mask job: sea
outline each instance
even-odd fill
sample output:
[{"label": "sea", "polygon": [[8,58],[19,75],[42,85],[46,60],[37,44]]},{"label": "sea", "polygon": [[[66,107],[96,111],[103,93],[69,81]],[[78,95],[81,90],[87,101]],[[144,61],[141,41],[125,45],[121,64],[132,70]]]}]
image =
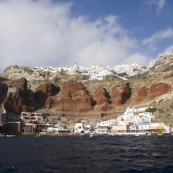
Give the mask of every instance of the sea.
[{"label": "sea", "polygon": [[86,136],[42,136],[38,137],[34,136],[4,137],[0,137],[0,173],[11,173],[15,172],[20,173],[173,173],[173,136],[169,135],[163,135],[157,136],[96,136],[92,137]]}]

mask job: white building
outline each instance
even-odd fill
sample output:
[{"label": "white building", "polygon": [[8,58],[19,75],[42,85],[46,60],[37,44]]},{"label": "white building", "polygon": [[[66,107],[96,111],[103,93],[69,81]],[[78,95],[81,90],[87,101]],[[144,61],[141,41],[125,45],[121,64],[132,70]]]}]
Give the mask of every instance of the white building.
[{"label": "white building", "polygon": [[97,123],[96,127],[106,127],[104,126],[109,127],[113,127],[111,126],[115,125],[115,120],[113,119],[109,119],[111,120],[102,121],[99,123]]},{"label": "white building", "polygon": [[75,123],[74,132],[77,133],[89,133],[90,126],[88,125],[84,125],[84,123]]},{"label": "white building", "polygon": [[138,124],[138,129],[141,130],[153,130],[152,126],[151,128],[151,123],[149,122],[141,122],[139,123]]}]

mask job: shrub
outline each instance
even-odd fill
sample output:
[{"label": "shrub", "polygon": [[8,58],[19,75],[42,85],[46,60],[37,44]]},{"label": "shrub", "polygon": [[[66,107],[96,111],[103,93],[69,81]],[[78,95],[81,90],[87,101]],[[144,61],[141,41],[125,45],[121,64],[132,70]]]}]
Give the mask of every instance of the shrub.
[{"label": "shrub", "polygon": [[149,108],[145,110],[147,111],[145,112],[152,112],[150,113],[156,112],[157,108]]}]

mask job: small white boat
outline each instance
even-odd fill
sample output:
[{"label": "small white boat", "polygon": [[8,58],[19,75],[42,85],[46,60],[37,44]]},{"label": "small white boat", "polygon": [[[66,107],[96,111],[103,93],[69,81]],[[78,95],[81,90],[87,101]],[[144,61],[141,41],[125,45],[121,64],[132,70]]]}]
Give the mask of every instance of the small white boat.
[{"label": "small white boat", "polygon": [[134,134],[134,136],[141,136],[138,134]]},{"label": "small white boat", "polygon": [[95,133],[89,133],[91,134],[88,136],[93,137],[95,136]]},{"label": "small white boat", "polygon": [[6,135],[6,137],[15,137],[15,135]]}]

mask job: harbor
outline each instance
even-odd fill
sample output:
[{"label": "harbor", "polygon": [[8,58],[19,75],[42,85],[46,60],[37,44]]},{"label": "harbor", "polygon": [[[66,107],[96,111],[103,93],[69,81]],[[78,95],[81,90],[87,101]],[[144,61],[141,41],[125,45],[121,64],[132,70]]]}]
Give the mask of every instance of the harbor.
[{"label": "harbor", "polygon": [[72,135],[70,136],[77,135],[87,135],[91,137],[101,135],[107,135],[111,136],[120,135],[124,136],[125,135],[131,135],[136,136],[145,135],[149,136],[150,135],[171,135],[172,131],[171,127],[161,122],[155,122],[155,117],[152,113],[147,111],[149,107],[145,107],[137,109],[129,107],[128,106],[125,112],[119,116],[99,122],[95,124],[90,124],[85,120],[80,121],[70,125],[70,126],[62,124],[60,120],[62,118],[56,116],[52,117],[46,114],[37,112],[22,112],[18,120],[16,121],[8,121],[4,113],[1,114],[1,136],[12,137],[22,135],[24,136],[29,135],[34,135],[38,137],[43,136],[55,136]]}]

